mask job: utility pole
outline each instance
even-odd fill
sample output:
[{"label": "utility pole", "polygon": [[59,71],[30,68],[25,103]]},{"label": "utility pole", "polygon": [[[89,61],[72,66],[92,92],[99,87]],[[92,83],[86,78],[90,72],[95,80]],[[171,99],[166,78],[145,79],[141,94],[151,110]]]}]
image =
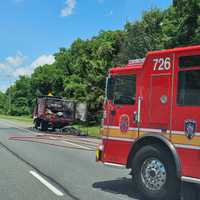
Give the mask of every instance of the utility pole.
[{"label": "utility pole", "polygon": [[[11,89],[9,87],[9,91],[7,92],[9,92],[8,97],[8,114],[12,113],[11,112]],[[10,81],[9,82],[10,84]],[[10,85],[11,87],[11,84]]]}]

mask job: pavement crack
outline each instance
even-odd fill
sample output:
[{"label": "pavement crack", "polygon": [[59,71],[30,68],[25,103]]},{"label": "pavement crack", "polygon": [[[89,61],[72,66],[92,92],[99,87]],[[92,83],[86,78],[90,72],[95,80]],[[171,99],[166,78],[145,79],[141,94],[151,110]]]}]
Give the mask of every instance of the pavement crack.
[{"label": "pavement crack", "polygon": [[29,166],[33,169],[39,173],[44,177],[45,177],[60,188],[64,193],[72,199],[75,200],[80,200],[79,198],[74,195],[66,188],[61,184],[55,180],[55,179],[48,175],[43,172],[31,163],[30,162],[26,160],[11,149],[0,141],[0,145],[13,155],[18,159],[25,163],[25,164]]}]

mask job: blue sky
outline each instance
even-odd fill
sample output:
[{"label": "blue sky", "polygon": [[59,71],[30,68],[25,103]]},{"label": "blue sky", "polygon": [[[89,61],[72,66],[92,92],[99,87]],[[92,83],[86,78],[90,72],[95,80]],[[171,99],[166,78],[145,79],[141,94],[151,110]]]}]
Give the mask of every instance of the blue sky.
[{"label": "blue sky", "polygon": [[4,90],[21,75],[28,74],[29,76],[38,65],[49,64],[55,61],[53,55],[60,47],[69,47],[74,40],[79,37],[85,39],[97,35],[100,30],[109,30],[122,29],[126,21],[133,21],[139,19],[144,11],[154,7],[158,7],[165,10],[172,2],[172,0],[2,0],[0,7],[0,48],[0,90]]}]

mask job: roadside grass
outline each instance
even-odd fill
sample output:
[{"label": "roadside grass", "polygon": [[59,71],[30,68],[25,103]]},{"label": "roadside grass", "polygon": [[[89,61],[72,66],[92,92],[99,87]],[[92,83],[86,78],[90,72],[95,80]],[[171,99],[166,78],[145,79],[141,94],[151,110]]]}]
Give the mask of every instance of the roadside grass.
[{"label": "roadside grass", "polygon": [[102,137],[100,135],[100,125],[91,125],[87,127],[86,125],[76,124],[77,125],[73,125],[73,127],[78,129],[85,133],[88,133],[89,136],[98,138]]},{"label": "roadside grass", "polygon": [[22,122],[23,123],[24,122],[30,124],[32,124],[32,120],[33,121],[31,117],[32,116],[14,116],[4,115],[0,114],[0,118],[3,119],[12,120],[18,122]]},{"label": "roadside grass", "polygon": [[[100,138],[100,125],[90,125],[87,127],[86,125],[82,124],[77,124],[73,125],[73,127],[78,129],[85,133],[89,133],[87,134],[91,137]],[[33,121],[31,117],[32,116],[12,116],[0,114],[0,119],[5,119],[10,120],[21,123],[26,123],[28,125],[32,125]]]}]

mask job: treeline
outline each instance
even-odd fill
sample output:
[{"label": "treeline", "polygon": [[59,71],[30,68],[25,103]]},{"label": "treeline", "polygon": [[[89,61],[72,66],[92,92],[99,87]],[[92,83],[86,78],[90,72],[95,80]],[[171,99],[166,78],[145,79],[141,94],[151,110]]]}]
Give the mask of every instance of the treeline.
[{"label": "treeline", "polygon": [[[55,55],[55,63],[48,65],[38,67],[30,77],[26,76],[21,76],[5,93],[0,93],[0,113],[5,113],[13,115],[31,115],[35,100],[38,95],[46,95],[51,90],[55,96],[62,96],[68,99],[74,99],[88,103],[90,113],[97,115],[98,111],[102,110],[102,103],[104,92],[106,74],[109,68],[118,65],[126,64],[129,59],[143,58],[147,52],[153,50],[200,44],[200,0],[174,0],[172,6],[165,10],[154,9],[144,12],[143,16],[139,21],[129,22],[125,25],[124,30],[108,31],[102,31],[96,36],[87,40],[78,39],[68,48],[61,48]],[[9,103],[9,98],[12,101]]]}]

